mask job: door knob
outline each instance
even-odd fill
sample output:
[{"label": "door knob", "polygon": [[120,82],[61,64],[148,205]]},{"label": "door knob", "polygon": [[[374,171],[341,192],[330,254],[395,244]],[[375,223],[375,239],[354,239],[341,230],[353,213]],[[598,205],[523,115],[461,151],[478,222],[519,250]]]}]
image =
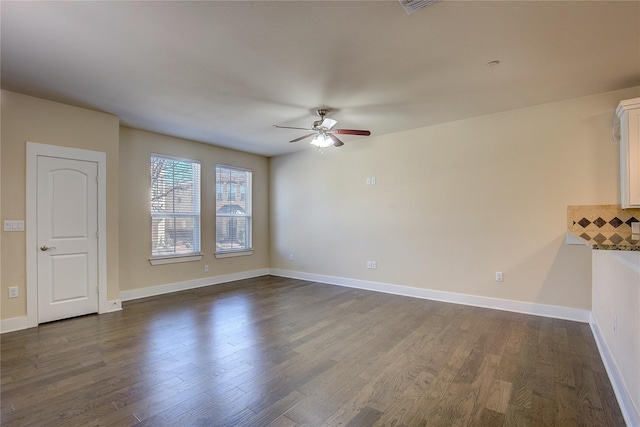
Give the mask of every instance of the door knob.
[{"label": "door knob", "polygon": [[40,248],[41,251],[46,251],[52,249],[56,249],[56,247],[47,247],[46,245],[42,245]]}]

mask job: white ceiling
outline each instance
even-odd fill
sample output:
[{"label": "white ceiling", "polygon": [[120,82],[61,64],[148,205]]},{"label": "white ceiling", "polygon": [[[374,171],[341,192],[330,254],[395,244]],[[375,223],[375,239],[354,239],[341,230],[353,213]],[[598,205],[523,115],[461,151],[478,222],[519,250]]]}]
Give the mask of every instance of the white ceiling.
[{"label": "white ceiling", "polygon": [[[604,1],[440,1],[409,16],[396,0],[365,1],[57,2],[1,2],[1,86],[5,89],[116,114],[124,125],[270,156],[307,148],[308,144],[286,142],[305,133],[299,131],[276,129],[272,124],[307,127],[316,119],[312,112],[319,106],[331,107],[339,128],[371,129],[373,136],[573,97],[640,85],[640,2]],[[348,144],[366,144],[366,137],[344,136]],[[491,60],[501,60],[499,67],[486,66]]]}]

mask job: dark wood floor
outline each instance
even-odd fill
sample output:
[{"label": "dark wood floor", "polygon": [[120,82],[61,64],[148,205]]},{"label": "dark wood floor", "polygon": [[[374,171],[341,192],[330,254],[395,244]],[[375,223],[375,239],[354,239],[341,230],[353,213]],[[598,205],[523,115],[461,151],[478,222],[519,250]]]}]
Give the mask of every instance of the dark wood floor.
[{"label": "dark wood floor", "polygon": [[621,426],[625,425],[588,325],[572,322],[395,296],[277,277],[264,277],[128,302],[122,312],[75,318],[1,336],[1,413],[3,426],[52,425],[239,426],[525,426]]}]

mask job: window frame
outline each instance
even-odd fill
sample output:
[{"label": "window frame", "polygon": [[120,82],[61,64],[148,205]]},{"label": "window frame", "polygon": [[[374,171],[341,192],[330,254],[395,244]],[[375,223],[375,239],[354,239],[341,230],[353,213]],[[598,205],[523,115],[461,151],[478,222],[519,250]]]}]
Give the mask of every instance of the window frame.
[{"label": "window frame", "polygon": [[[252,213],[253,203],[252,191],[253,185],[253,172],[251,169],[219,163],[215,165],[215,184],[216,192],[222,187],[224,195],[221,206],[216,205],[215,216],[215,258],[221,258],[250,255],[253,255],[253,217]],[[245,247],[224,249],[220,248],[218,244],[219,224],[220,218],[228,218],[236,223],[234,229],[239,232],[242,228],[237,219],[243,219],[247,222],[244,227],[245,233],[245,238],[248,242]],[[247,179],[244,184],[246,193],[244,199],[238,200],[237,192],[241,185],[240,183],[225,182],[219,182],[219,169],[228,169],[228,170],[247,174]],[[244,205],[245,214],[224,214],[219,212],[225,206],[233,205],[239,203]],[[229,188],[233,185],[235,197],[229,199]],[[216,201],[221,201],[217,193],[215,196]],[[229,223],[225,226],[229,228]],[[228,232],[228,228],[224,232]]]},{"label": "window frame", "polygon": [[[192,197],[194,201],[192,204],[193,208],[191,212],[176,212],[175,205],[172,212],[154,212],[153,207],[153,198],[154,180],[153,171],[150,169],[150,208],[149,208],[151,223],[150,247],[151,253],[149,260],[152,265],[156,265],[181,262],[198,261],[202,259],[202,245],[201,226],[202,208],[201,204],[202,192],[202,165],[199,160],[184,158],[168,155],[156,153],[151,153],[150,158],[150,167],[153,167],[154,158],[161,159],[165,159],[174,162],[182,162],[191,164],[192,169],[194,165],[198,165],[197,169],[192,172],[197,175],[193,181]],[[153,221],[154,217],[173,218],[174,221],[178,219],[193,219],[194,246],[193,251],[186,253],[176,253],[174,248],[174,253],[164,254],[154,254]]]}]

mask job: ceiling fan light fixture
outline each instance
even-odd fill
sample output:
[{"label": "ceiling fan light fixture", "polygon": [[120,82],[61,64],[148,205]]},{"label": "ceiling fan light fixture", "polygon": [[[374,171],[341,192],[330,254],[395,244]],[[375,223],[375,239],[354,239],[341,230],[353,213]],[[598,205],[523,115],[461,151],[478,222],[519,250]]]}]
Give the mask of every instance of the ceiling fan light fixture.
[{"label": "ceiling fan light fixture", "polygon": [[331,138],[324,134],[320,133],[319,133],[311,140],[310,144],[315,146],[319,148],[326,148],[334,144]]}]

